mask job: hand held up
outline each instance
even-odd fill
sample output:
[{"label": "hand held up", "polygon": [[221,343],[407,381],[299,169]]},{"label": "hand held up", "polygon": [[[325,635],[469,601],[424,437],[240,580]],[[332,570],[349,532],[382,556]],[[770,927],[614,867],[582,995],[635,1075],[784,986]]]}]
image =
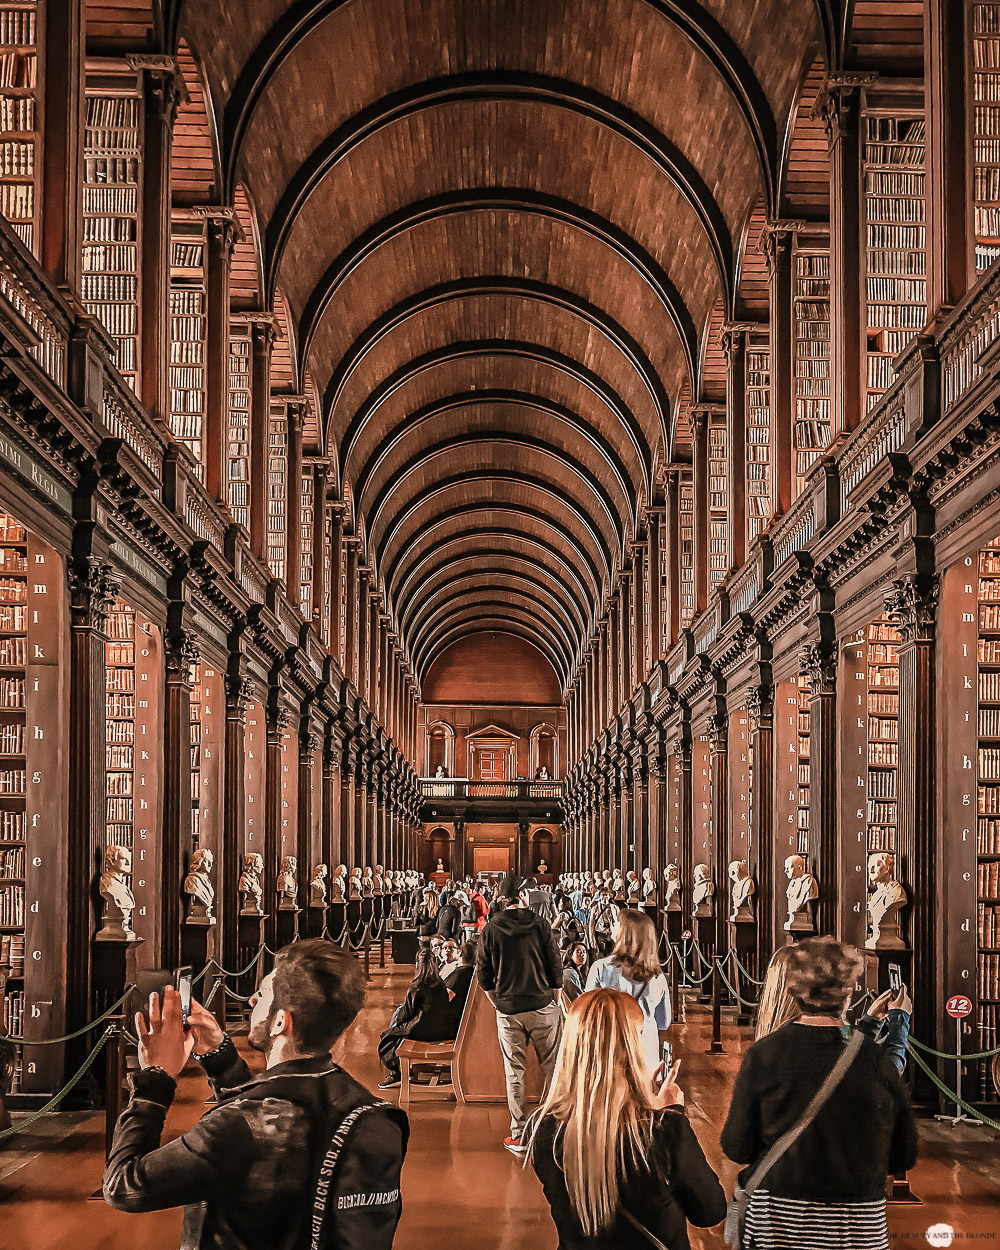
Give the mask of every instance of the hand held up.
[{"label": "hand held up", "polygon": [[678,1059],[668,1073],[662,1061],[653,1076],[653,1086],[654,1102],[659,1109],[663,1109],[677,1105],[683,1106],[685,1102],[684,1094],[676,1081],[682,1060]]},{"label": "hand held up", "polygon": [[148,1024],[142,1013],[137,1013],[135,1019],[138,1042],[138,1057],[141,1068],[158,1067],[175,1079],[183,1069],[193,1048],[194,1038],[184,1026],[179,992],[172,986],[166,986],[163,992],[162,1005],[158,992],[150,995],[148,1015]]}]

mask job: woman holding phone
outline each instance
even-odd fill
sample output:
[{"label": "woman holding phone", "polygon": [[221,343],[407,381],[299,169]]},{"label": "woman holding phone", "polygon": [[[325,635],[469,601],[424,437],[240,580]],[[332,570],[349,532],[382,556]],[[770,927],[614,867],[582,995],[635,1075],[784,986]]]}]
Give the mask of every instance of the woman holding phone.
[{"label": "woman holding phone", "polygon": [[632,995],[600,988],[577,999],[568,1014],[553,1077],[547,1096],[527,1126],[528,1157],[543,1187],[559,1235],[558,1250],[647,1250],[656,1245],[682,1250],[689,1246],[687,1224],[708,1228],[726,1217],[726,1197],[684,1113],[684,1097],[677,1083],[678,1063],[669,1073],[660,1065],[654,1073],[648,1066],[643,1041],[644,1015]]}]

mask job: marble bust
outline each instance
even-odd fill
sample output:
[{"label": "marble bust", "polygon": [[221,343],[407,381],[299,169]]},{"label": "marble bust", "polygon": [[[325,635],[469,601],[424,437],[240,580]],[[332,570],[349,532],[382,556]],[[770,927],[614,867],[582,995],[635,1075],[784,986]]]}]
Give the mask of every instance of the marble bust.
[{"label": "marble bust", "polygon": [[243,902],[240,915],[261,916],[263,891],[261,881],[264,866],[262,855],[255,853],[248,853],[243,856],[243,867],[238,886]]},{"label": "marble bust", "polygon": [[436,866],[435,873],[443,873],[446,871],[443,862],[442,858],[439,858]]},{"label": "marble bust", "polygon": [[193,855],[189,870],[183,882],[183,890],[189,899],[186,919],[188,923],[199,925],[216,925],[216,920],[213,911],[215,892],[210,875],[214,866],[214,856],[210,849],[199,849]]},{"label": "marble bust", "polygon": [[906,948],[900,934],[900,911],[907,901],[907,895],[904,887],[894,876],[894,863],[892,855],[879,851],[870,856],[868,862],[868,879],[873,891],[868,900],[867,909],[870,933],[865,942],[866,950],[901,950]]},{"label": "marble bust", "polygon": [[691,915],[697,919],[710,918],[714,915],[713,898],[715,887],[711,879],[711,870],[708,864],[699,864],[694,867],[693,900],[694,907]]},{"label": "marble bust", "polygon": [[310,882],[310,906],[314,908],[324,908],[327,903],[327,886],[328,868],[326,864],[320,863],[314,867]]},{"label": "marble bust", "polygon": [[99,892],[103,902],[102,928],[95,936],[96,941],[126,942],[138,940],[131,926],[135,900],[127,879],[132,869],[132,853],[129,848],[119,845],[110,845],[105,849],[104,870],[99,879]]},{"label": "marble bust", "polygon": [[382,865],[376,865],[374,870],[372,890],[374,895],[382,895],[386,892],[385,889],[384,870]]},{"label": "marble bust", "polygon": [[753,904],[752,899],[756,889],[755,882],[749,874],[748,867],[745,861],[733,860],[728,867],[728,876],[731,882],[730,899],[731,907],[729,920],[736,923],[752,922],[754,918]]},{"label": "marble bust", "polygon": [[371,867],[365,867],[362,873],[361,886],[362,884],[362,897],[366,899],[373,897],[374,882]]},{"label": "marble bust", "polygon": [[360,900],[362,896],[362,877],[360,869],[356,868],[351,871],[349,882],[349,900],[354,901]]},{"label": "marble bust", "polygon": [[788,906],[788,917],[784,925],[785,932],[812,934],[816,931],[812,913],[812,904],[819,894],[819,888],[815,877],[806,871],[806,861],[803,856],[796,854],[787,857],[784,862],[784,868],[788,883],[786,891]]},{"label": "marble bust", "polygon": [[341,903],[345,901],[345,890],[347,879],[347,870],[345,865],[339,865],[336,869],[332,876],[329,893],[329,901],[333,903]]},{"label": "marble bust", "polygon": [[639,880],[637,875],[633,870],[629,870],[626,874],[625,880],[627,899],[633,899],[638,898],[639,892]]},{"label": "marble bust", "polygon": [[665,911],[682,911],[682,905],[681,891],[682,885],[678,865],[673,861],[664,869],[663,873],[666,885],[665,904]]},{"label": "marble bust", "polygon": [[655,893],[656,889],[656,885],[653,871],[649,868],[644,868],[642,875],[642,895],[644,902],[650,900]]},{"label": "marble bust", "polygon": [[297,911],[297,895],[298,891],[297,876],[297,858],[293,856],[282,857],[281,864],[276,883],[276,891],[279,898],[278,911]]},{"label": "marble bust", "polygon": [[536,871],[540,874],[544,875],[548,873],[548,867],[546,861],[543,859],[538,862]]}]

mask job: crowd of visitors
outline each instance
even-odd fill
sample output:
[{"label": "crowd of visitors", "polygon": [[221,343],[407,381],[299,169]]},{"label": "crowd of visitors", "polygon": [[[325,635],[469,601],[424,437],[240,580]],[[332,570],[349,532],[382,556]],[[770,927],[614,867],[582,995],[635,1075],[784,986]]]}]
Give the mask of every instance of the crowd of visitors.
[{"label": "crowd of visitors", "polygon": [[[859,952],[831,937],[805,938],[774,953],[760,991],[755,1041],[744,1056],[721,1134],[722,1150],[743,1169],[730,1203],[686,1115],[678,1062],[664,1060],[671,1020],[670,987],[660,963],[656,928],[645,912],[598,881],[593,894],[511,879],[415,887],[407,911],[419,938],[414,977],[379,1041],[386,1090],[401,1080],[396,1050],[405,1038],[444,1042],[456,1038],[475,977],[493,1008],[506,1082],[510,1130],[502,1145],[534,1169],[549,1204],[562,1250],[686,1250],[689,1224],[708,1228],[725,1220],[727,1244],[765,1250],[810,1246],[887,1250],[886,1179],[915,1165],[916,1125],[902,1079],[912,1005],[905,988],[881,995],[853,1025],[846,1016],[863,965]],[[148,1013],[137,1017],[140,1065],[128,1107],[119,1119],[103,1185],[108,1203],[127,1212],[185,1206],[184,1248],[391,1246],[401,1210],[400,1174],[409,1134],[403,1111],[374,1097],[331,1061],[330,1049],[363,1005],[364,981],[357,958],[319,939],[284,947],[251,1003],[249,1044],[266,1054],[266,1072],[254,1076],[210,1013],[195,1003],[185,1024],[175,990],[151,997]],[[218,1101],[186,1135],[162,1146],[160,1138],[178,1074],[192,1055],[206,1069]],[[546,1080],[542,1103],[532,1114],[526,1102],[525,1067],[530,1046]]]}]

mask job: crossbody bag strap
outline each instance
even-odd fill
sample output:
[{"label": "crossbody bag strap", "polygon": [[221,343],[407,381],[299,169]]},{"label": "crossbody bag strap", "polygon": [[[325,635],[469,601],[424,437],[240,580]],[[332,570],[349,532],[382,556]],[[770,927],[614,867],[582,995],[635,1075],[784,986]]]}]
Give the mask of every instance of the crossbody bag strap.
[{"label": "crossbody bag strap", "polygon": [[619,1209],[625,1217],[649,1242],[653,1246],[658,1250],[668,1250],[667,1246],[638,1220],[628,1209],[620,1206]]},{"label": "crossbody bag strap", "polygon": [[861,1033],[855,1029],[834,1066],[796,1124],[782,1135],[772,1146],[749,1179],[744,1191],[748,1198],[756,1189],[764,1177],[777,1161],[794,1143],[811,1123],[819,1111],[836,1089],[862,1046],[864,1039]]}]

